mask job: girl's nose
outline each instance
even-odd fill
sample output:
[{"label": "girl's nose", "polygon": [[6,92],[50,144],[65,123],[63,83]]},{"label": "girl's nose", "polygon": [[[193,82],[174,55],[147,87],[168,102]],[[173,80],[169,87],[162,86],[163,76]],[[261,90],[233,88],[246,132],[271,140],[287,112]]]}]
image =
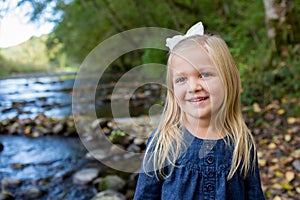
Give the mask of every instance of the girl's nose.
[{"label": "girl's nose", "polygon": [[190,88],[188,89],[190,93],[194,93],[199,91],[203,89],[202,83],[203,85],[204,83],[200,80],[198,79],[200,78],[191,78],[189,81],[188,87]]}]

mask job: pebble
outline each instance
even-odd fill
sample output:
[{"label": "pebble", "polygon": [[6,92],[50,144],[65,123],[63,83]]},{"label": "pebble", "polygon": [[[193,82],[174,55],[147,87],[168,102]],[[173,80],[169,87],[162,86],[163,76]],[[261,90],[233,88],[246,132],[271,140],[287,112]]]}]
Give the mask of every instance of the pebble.
[{"label": "pebble", "polygon": [[16,188],[20,186],[21,185],[21,181],[15,178],[9,177],[11,178],[5,177],[7,178],[3,178],[1,181],[1,187],[4,188]]},{"label": "pebble", "polygon": [[0,194],[0,200],[14,200],[15,199],[12,195],[1,193]]},{"label": "pebble", "polygon": [[135,153],[139,153],[141,150],[141,148],[135,144],[132,144],[128,146],[127,151]]},{"label": "pebble", "polygon": [[62,123],[58,123],[60,124],[55,125],[53,129],[53,133],[56,134],[58,134],[63,130],[64,126],[63,127]]},{"label": "pebble", "polygon": [[145,144],[145,139],[143,138],[138,137],[134,139],[133,144],[140,146]]},{"label": "pebble", "polygon": [[292,164],[295,169],[299,172],[300,172],[300,160],[295,160],[295,162],[294,160]]},{"label": "pebble", "polygon": [[83,169],[77,172],[73,175],[73,183],[76,184],[84,185],[89,183],[96,179],[100,172],[100,170],[96,168],[85,168],[87,169]]},{"label": "pebble", "polygon": [[106,123],[107,125],[108,120],[105,118],[100,118],[95,120],[94,120],[92,124],[91,123],[91,127],[94,131],[95,130],[99,128],[102,128]]},{"label": "pebble", "polygon": [[43,195],[43,191],[38,188],[34,187],[30,188],[29,188],[25,190],[20,191],[18,194],[19,197],[20,195],[21,199],[27,199],[29,200],[38,198],[42,196]]},{"label": "pebble", "polygon": [[85,157],[90,160],[100,160],[104,159],[108,157],[108,151],[104,149],[94,149],[96,150],[92,150],[87,153]]},{"label": "pebble", "polygon": [[123,179],[116,175],[109,175],[105,177],[101,181],[98,186],[99,188],[99,190],[106,190],[108,189],[118,191],[122,190],[126,184],[126,183]]},{"label": "pebble", "polygon": [[126,197],[122,194],[116,191],[112,190],[106,190],[104,191],[103,191],[95,195],[91,200],[126,200]]},{"label": "pebble", "polygon": [[19,126],[20,125],[16,122],[15,122],[8,127],[8,132],[10,135],[15,134],[19,133],[18,132],[18,130],[17,130]]},{"label": "pebble", "polygon": [[112,145],[109,151],[109,154],[112,155],[117,155],[125,152],[124,151],[124,150],[122,146],[120,145],[114,145],[116,144]]}]

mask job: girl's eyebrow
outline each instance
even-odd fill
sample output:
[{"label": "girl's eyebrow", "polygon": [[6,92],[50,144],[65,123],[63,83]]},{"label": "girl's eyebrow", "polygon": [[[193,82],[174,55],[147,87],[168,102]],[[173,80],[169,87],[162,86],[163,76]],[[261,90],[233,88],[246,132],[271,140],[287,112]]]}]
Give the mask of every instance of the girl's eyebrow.
[{"label": "girl's eyebrow", "polygon": [[184,72],[184,71],[182,72],[175,72],[173,73],[173,77],[176,77],[185,76],[188,74]]}]

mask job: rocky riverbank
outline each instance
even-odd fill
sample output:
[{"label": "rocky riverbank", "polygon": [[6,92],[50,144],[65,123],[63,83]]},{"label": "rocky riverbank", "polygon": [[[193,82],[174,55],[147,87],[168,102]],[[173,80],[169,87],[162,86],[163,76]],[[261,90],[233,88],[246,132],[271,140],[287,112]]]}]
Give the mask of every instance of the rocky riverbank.
[{"label": "rocky riverbank", "polygon": [[[20,160],[1,167],[4,172],[0,175],[1,181],[2,192],[0,196],[0,200],[9,199],[87,199],[100,200],[112,198],[117,199],[132,199],[134,193],[137,177],[137,173],[127,173],[112,169],[99,161],[96,155],[101,155],[101,158],[106,160],[115,159],[116,145],[127,152],[122,156],[128,157],[133,152],[144,152],[146,139],[148,135],[154,127],[149,124],[149,117],[143,117],[135,118],[144,125],[139,127],[130,125],[130,119],[124,119],[116,121],[108,119],[98,119],[90,126],[89,130],[93,131],[96,126],[100,125],[104,133],[113,145],[109,152],[100,148],[93,152],[89,152],[84,148],[79,138],[75,128],[74,120],[71,116],[60,119],[46,117],[45,115],[41,114],[33,119],[20,119],[16,118],[4,120],[0,122],[0,134],[3,145],[3,154],[8,147],[12,140],[4,137],[22,137],[33,143],[43,138],[52,138],[53,145],[62,145],[54,143],[54,138],[59,137],[58,140],[65,140],[62,138],[76,139],[81,149],[85,149],[84,155],[65,159],[71,163],[69,165],[77,166],[67,170],[65,165],[68,165],[68,163],[52,160],[41,163],[24,162]],[[139,137],[131,135],[126,135],[124,131],[119,127],[126,127],[130,129],[144,133],[144,137]],[[27,171],[32,174],[29,179],[22,180],[16,176],[18,172]],[[45,170],[54,172],[42,177],[33,177],[38,173],[44,173]],[[47,157],[47,146],[51,145],[50,141],[46,142],[43,140],[44,146],[45,157]],[[6,170],[16,172],[14,173],[5,173]],[[37,147],[31,146],[29,152]]]}]

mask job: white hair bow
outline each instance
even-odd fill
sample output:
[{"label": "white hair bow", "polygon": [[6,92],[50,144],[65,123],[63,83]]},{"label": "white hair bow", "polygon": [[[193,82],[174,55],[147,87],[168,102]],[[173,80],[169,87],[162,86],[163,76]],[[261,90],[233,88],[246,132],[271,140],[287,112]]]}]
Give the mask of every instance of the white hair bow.
[{"label": "white hair bow", "polygon": [[176,44],[177,44],[182,40],[188,37],[195,35],[200,35],[200,36],[204,35],[204,28],[202,22],[198,22],[189,29],[185,35],[178,35],[174,36],[171,38],[167,38],[166,41],[166,45],[172,52],[172,50]]}]

